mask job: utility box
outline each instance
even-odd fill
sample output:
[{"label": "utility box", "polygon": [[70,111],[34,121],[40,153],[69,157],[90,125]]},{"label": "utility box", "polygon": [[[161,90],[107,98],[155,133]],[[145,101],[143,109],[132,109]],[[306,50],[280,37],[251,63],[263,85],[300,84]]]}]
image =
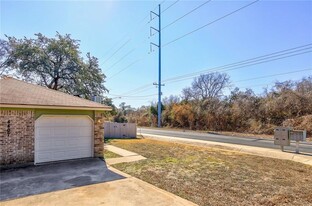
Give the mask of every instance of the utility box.
[{"label": "utility box", "polygon": [[306,130],[291,130],[290,133],[290,140],[297,141],[306,141]]},{"label": "utility box", "polygon": [[282,127],[277,127],[274,131],[274,143],[275,145],[286,146],[290,146],[290,128]]}]

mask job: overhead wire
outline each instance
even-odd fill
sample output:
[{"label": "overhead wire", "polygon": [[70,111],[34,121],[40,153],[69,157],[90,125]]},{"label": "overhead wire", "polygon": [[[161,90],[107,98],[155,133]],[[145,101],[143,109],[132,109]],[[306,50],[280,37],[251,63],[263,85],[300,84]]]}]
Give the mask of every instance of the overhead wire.
[{"label": "overhead wire", "polygon": [[[291,71],[282,73],[275,74],[262,76],[258,77],[251,78],[240,80],[233,82],[234,83],[244,82],[247,81],[260,79],[272,77],[276,76],[280,76],[290,74],[302,72],[307,71],[312,71],[312,68],[307,68],[309,69],[304,69]],[[167,83],[168,84],[174,83],[179,81],[172,81]],[[185,80],[187,79],[182,79]]]},{"label": "overhead wire", "polygon": [[[119,63],[124,59],[131,53],[139,47],[137,45],[137,47],[131,50],[118,60],[111,66],[106,70],[106,72],[110,71],[115,65]],[[165,9],[162,12],[162,13],[166,11],[172,7],[173,6],[181,0],[176,0]],[[110,58],[113,56],[130,41],[132,40],[130,38],[129,41],[125,42],[125,44],[124,44],[118,49],[114,52]],[[123,69],[121,70],[107,79],[108,80],[116,76],[116,74],[118,74],[126,70],[127,69]],[[160,5],[165,2],[165,0],[161,2]],[[145,43],[146,40],[144,40],[140,45],[143,43]],[[158,7],[156,6],[153,10],[154,10]],[[107,61],[110,59],[105,60]],[[145,18],[147,18],[146,16]],[[104,61],[103,63],[105,63]],[[128,66],[127,68],[129,68]]]},{"label": "overhead wire", "polygon": [[[158,8],[158,6],[163,4],[166,0],[164,0],[156,6],[155,5],[154,9],[151,10],[154,11]],[[147,25],[148,24],[153,21],[156,17],[152,18],[148,21]],[[148,16],[151,14],[147,15]]]},{"label": "overhead wire", "polygon": [[193,9],[188,12],[180,17],[176,19],[162,28],[161,29],[162,31],[174,24],[185,17],[194,12],[198,9],[202,7],[208,3],[212,1],[213,0],[209,0],[207,1],[206,1]]},{"label": "overhead wire", "polygon": [[126,42],[119,47],[116,51],[103,62],[100,64],[102,65],[106,63],[108,61],[117,53],[131,41],[131,38],[129,38]]},{"label": "overhead wire", "polygon": [[198,75],[202,73],[207,72],[214,70],[224,69],[235,66],[239,66],[243,64],[247,64],[252,63],[259,61],[265,60],[273,57],[277,57],[289,54],[296,52],[300,52],[312,48],[312,43],[308,43],[310,44],[307,44],[279,51],[255,57],[240,61],[211,68],[203,70],[196,72],[186,74],[170,78],[169,78],[163,81],[168,81],[178,79],[185,77],[189,77],[194,75]]},{"label": "overhead wire", "polygon": [[[135,30],[132,34],[129,34],[132,32],[127,32],[124,36],[124,37],[119,40],[117,44],[116,42],[113,47],[111,49],[115,47],[115,45],[117,45],[124,39],[127,37],[128,37],[126,41],[126,42],[123,43],[118,49],[114,51],[112,55],[105,60],[105,61],[100,64],[101,65],[105,64],[107,62],[123,48],[131,41],[132,41],[132,35],[133,37],[135,33],[139,31],[146,26],[149,22],[148,22],[141,27],[141,29],[140,28],[139,30],[139,25],[144,22],[147,17],[148,19],[149,14],[148,14],[143,18],[141,18],[143,19],[139,21],[138,25]],[[160,4],[164,3],[167,0],[163,0]],[[152,10],[154,10],[159,6],[157,6]],[[138,31],[135,31],[137,30],[138,28]],[[101,60],[103,58],[102,56]]]},{"label": "overhead wire", "polygon": [[[296,54],[290,55],[283,57],[281,57],[277,58],[264,61],[257,62],[257,63],[243,65],[241,66],[236,67],[238,66],[236,66],[233,68],[226,69],[220,70],[211,70],[211,72],[216,71],[222,71],[222,72],[235,70],[240,69],[247,67],[256,65],[269,62],[277,60],[286,58],[299,55],[308,53],[312,52],[312,49],[311,51],[303,52]],[[197,75],[191,76],[181,79],[174,80],[174,82],[182,81],[194,78],[195,76],[199,76],[198,73]],[[167,83],[169,82],[163,81],[163,83]],[[173,81],[168,81],[171,82]],[[207,73],[206,71],[205,73]]]},{"label": "overhead wire", "polygon": [[[242,68],[259,64],[265,63],[295,56],[303,54],[312,52],[312,51],[308,51],[302,52],[301,51],[308,49],[303,47],[305,47],[310,45],[312,44],[307,44],[305,45],[296,47],[272,53],[269,54],[256,57],[245,60],[232,63],[221,66],[215,67],[208,69],[202,70],[198,72],[191,73],[179,76],[166,79],[162,82],[167,83],[173,81],[181,81],[192,78],[197,75],[197,76],[201,74],[213,71],[219,71],[223,69],[231,70],[238,69]],[[151,82],[150,83],[126,92],[126,94],[133,94],[140,93],[150,88],[147,87],[153,87]],[[289,52],[289,51],[297,49],[297,53],[293,54],[290,54],[294,52],[295,51]],[[280,57],[282,52],[284,52],[284,56]],[[271,59],[268,58],[270,57]]]},{"label": "overhead wire", "polygon": [[[168,45],[180,39],[185,37],[186,35],[190,35],[190,34],[195,32],[207,26],[220,20],[237,12],[259,1],[260,0],[255,0],[257,1],[254,1],[248,4],[233,11],[209,23],[203,26],[188,33],[187,34],[180,37],[169,42],[162,46],[163,47]],[[146,85],[142,86],[143,88],[144,90],[146,86],[147,86],[149,85]]]},{"label": "overhead wire", "polygon": [[138,59],[134,61],[119,71],[108,78],[107,80],[109,80],[116,76],[127,69],[131,67],[137,63],[143,60],[143,58],[139,58],[141,59]]},{"label": "overhead wire", "polygon": [[119,63],[133,52],[136,50],[134,49],[133,49],[128,52],[118,60],[111,66],[107,69],[106,68],[105,72],[111,71],[110,70]]},{"label": "overhead wire", "polygon": [[161,14],[165,12],[173,6],[181,0],[177,0],[175,1],[170,5],[166,8],[161,11]]},{"label": "overhead wire", "polygon": [[[145,40],[142,41],[142,42],[137,45],[137,47],[136,47],[131,50],[125,55],[122,58],[115,62],[115,64],[110,67],[110,69],[106,71],[106,72],[112,69],[111,68],[112,67],[119,63],[127,56],[134,51],[141,45],[147,41]],[[147,54],[149,53],[147,53],[142,55],[138,58],[136,58],[138,59],[134,61],[137,63],[138,63],[138,62],[143,60],[147,58]],[[119,74],[127,69],[124,69],[126,68],[119,70],[117,73],[113,74],[106,79],[108,80],[114,77],[118,74]]]},{"label": "overhead wire", "polygon": [[248,7],[256,3],[261,0],[258,0],[254,1],[248,4],[233,11],[227,14],[212,21],[200,27],[185,34],[164,44],[162,47],[165,47],[181,39],[186,37],[187,36],[192,34],[210,25],[223,19]]},{"label": "overhead wire", "polygon": [[[297,73],[307,71],[312,71],[312,68],[309,68],[307,69],[294,70],[292,71],[281,73],[277,73],[269,75],[262,76],[250,78],[235,81],[232,83],[236,83],[248,81],[260,79],[272,77],[285,75]],[[127,98],[125,99],[132,98],[139,98],[155,96],[158,94],[143,95],[141,96],[125,96],[114,94],[109,94],[116,97],[117,98]],[[244,85],[239,88],[249,88],[253,87],[253,85]],[[266,85],[273,84],[275,83],[268,83],[264,84],[259,84],[254,86],[261,86]],[[234,86],[232,85],[228,86],[226,86],[226,88],[230,88]]]},{"label": "overhead wire", "polygon": [[139,97],[147,97],[157,95],[157,93],[153,94],[140,96],[131,96],[123,95],[123,96],[115,94],[109,94],[109,95],[117,97],[134,97],[132,98]]},{"label": "overhead wire", "polygon": [[307,68],[309,69],[304,69],[291,71],[282,73],[268,75],[257,77],[240,80],[234,82],[236,83],[243,82],[247,81],[256,80],[260,79],[273,77],[278,76],[286,75],[296,73],[307,71],[312,71],[312,68]]},{"label": "overhead wire", "polygon": [[[215,67],[208,70],[200,71],[192,74],[191,73],[192,77],[188,74],[181,76],[170,78],[162,82],[170,83],[177,81],[182,81],[191,78],[195,75],[199,75],[204,72],[204,73],[209,71],[216,70],[222,70],[227,71],[251,66],[264,63],[273,61],[290,57],[312,52],[312,51],[300,52],[304,50],[311,49],[309,48],[304,48],[298,51],[293,51],[282,54],[279,53],[283,52],[288,51],[296,49],[296,48],[291,48],[293,49],[284,50],[261,56],[225,65],[219,67]],[[225,18],[259,1],[260,0],[256,0],[225,15],[196,29],[181,36],[167,43],[163,46],[166,46],[197,31]],[[136,94],[153,88],[146,88],[151,86],[151,84],[148,84],[129,91],[127,94]],[[203,4],[202,4],[184,15],[180,17],[163,28],[163,29],[170,26],[181,19],[203,6],[210,1],[207,1]],[[167,8],[168,9],[179,1],[176,1]],[[188,77],[182,77],[186,75]],[[302,47],[297,47],[298,49]],[[312,44],[307,44],[310,45]]]}]

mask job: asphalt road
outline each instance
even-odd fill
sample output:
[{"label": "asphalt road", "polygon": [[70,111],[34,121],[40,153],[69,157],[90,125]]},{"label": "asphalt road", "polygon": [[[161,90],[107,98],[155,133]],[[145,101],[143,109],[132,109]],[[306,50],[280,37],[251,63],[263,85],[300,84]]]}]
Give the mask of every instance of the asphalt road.
[{"label": "asphalt road", "polygon": [[[244,145],[257,147],[268,148],[279,150],[280,150],[280,146],[276,145],[274,145],[274,141],[273,140],[265,139],[254,137],[247,137],[227,136],[223,135],[206,133],[177,131],[161,129],[156,129],[138,128],[138,133],[142,133],[158,135],[174,137],[193,139],[211,141],[218,142],[235,144],[240,145]],[[312,155],[312,144],[310,143],[302,142],[304,143],[300,143],[300,152],[305,153],[311,153]],[[284,147],[285,150],[290,151],[295,151],[295,143],[291,142],[291,146]]]}]

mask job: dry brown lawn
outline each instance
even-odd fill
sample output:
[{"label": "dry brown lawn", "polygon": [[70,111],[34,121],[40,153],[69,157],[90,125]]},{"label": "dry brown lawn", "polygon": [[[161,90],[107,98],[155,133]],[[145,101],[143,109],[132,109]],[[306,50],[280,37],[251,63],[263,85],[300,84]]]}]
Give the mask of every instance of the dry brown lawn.
[{"label": "dry brown lawn", "polygon": [[290,205],[312,205],[312,167],[307,165],[290,161],[255,156],[227,149],[199,146],[147,139],[136,139],[132,140],[111,140],[110,144],[135,152],[148,158],[141,161],[114,165],[115,168],[141,179],[154,185],[200,205]]}]

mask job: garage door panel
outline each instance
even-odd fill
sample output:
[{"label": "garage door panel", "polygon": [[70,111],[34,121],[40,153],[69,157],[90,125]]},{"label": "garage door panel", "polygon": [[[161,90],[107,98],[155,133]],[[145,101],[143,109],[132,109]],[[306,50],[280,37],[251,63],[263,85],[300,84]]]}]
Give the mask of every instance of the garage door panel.
[{"label": "garage door panel", "polygon": [[72,128],[68,130],[71,132],[68,132],[68,136],[73,137],[86,136],[90,136],[91,134],[90,127],[79,127],[77,128]]},{"label": "garage door panel", "polygon": [[[53,137],[66,137],[68,134],[68,129],[66,128],[61,128],[57,129],[52,129],[54,130],[50,133],[53,133]],[[56,128],[55,126],[54,128]]]},{"label": "garage door panel", "polygon": [[62,138],[54,138],[53,140],[49,139],[45,140],[39,140],[37,144],[38,148],[35,149],[38,151],[45,151],[43,150],[51,151],[62,150],[70,148],[77,148],[82,144],[90,145],[90,139],[89,141],[90,136],[82,136],[80,137],[71,138],[67,137],[66,138],[65,140],[62,136]]},{"label": "garage door panel", "polygon": [[41,155],[36,155],[36,161],[39,162],[44,162],[53,161],[53,157],[54,153],[55,152],[43,151],[39,154]]},{"label": "garage door panel", "polygon": [[52,117],[48,116],[46,117],[41,117],[36,121],[35,134],[35,159],[36,163],[40,163],[45,162],[62,160],[78,158],[91,157],[92,155],[92,139],[93,135],[92,131],[93,125],[92,121],[88,117],[82,116],[54,116]]},{"label": "garage door panel", "polygon": [[36,146],[36,152],[50,151],[53,147],[52,143],[51,145],[50,142],[51,141],[47,141],[41,140],[42,141],[37,141]]},{"label": "garage door panel", "polygon": [[36,136],[43,136],[47,138],[48,137],[54,136],[53,135],[53,130],[51,128],[47,127],[40,127],[36,129]]},{"label": "garage door panel", "polygon": [[82,118],[73,117],[73,118],[67,120],[67,125],[70,126],[75,126],[73,127],[81,126],[85,126],[90,127],[91,125],[91,124],[90,120],[86,118],[82,119]]},{"label": "garage door panel", "polygon": [[[81,148],[72,147],[74,148],[67,148],[67,150],[60,150],[60,149],[53,151],[40,151],[40,155],[37,156],[37,158],[38,162],[42,162],[55,161],[62,160],[79,158],[90,157],[90,151],[87,149],[79,147]],[[79,153],[77,153],[77,150],[79,150]]]},{"label": "garage door panel", "polygon": [[61,127],[66,127],[67,126],[67,122],[66,119],[58,118],[57,118],[52,122],[51,126],[58,127],[63,128]]},{"label": "garage door panel", "polygon": [[59,117],[46,117],[40,118],[40,121],[38,122],[38,126],[44,127],[45,126],[51,127],[52,126],[65,126],[67,121],[67,120],[63,118],[61,116]]}]

